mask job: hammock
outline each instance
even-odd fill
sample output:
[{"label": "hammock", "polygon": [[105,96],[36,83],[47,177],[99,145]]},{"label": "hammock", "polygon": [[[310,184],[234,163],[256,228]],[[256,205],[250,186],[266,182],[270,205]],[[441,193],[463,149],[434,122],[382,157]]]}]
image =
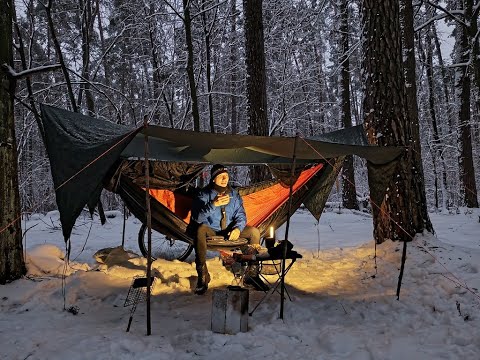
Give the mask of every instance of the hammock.
[{"label": "hammock", "polygon": [[[288,212],[289,187],[285,187],[277,180],[236,189],[242,197],[247,217],[247,224],[258,228],[263,237],[271,225],[276,229],[287,220]],[[150,203],[152,218],[152,228],[168,237],[193,244],[194,240],[186,230],[190,219],[190,209],[195,191],[186,191],[182,189],[177,190],[155,189],[150,190]],[[146,220],[146,202],[145,189],[140,185],[136,184],[130,176],[121,175],[115,190],[120,195],[131,212],[145,224]],[[292,201],[292,214],[308,196],[318,191],[317,185],[321,183],[320,178],[324,175],[322,170],[328,167],[321,163],[301,172],[293,186]]]}]

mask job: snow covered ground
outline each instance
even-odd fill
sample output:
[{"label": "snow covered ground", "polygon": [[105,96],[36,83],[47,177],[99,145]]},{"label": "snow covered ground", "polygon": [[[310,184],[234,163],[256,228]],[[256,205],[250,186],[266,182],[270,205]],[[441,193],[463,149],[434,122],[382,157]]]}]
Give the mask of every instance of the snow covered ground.
[{"label": "snow covered ground", "polygon": [[[99,249],[121,245],[123,217],[110,218],[105,226],[100,225],[98,219],[80,218],[74,230],[70,264],[66,268],[63,260],[65,251],[57,214],[35,215],[25,222],[28,277],[0,287],[0,359],[270,359],[356,359],[360,360],[449,359],[476,360],[480,358],[480,225],[478,212],[455,215],[430,214],[437,234],[419,236],[409,245],[400,299],[395,296],[400,266],[401,244],[389,242],[377,246],[377,259],[372,238],[372,220],[368,215],[344,211],[323,213],[319,226],[307,212],[299,211],[292,218],[289,238],[304,257],[295,264],[286,280],[293,302],[286,301],[284,321],[279,319],[279,297],[275,294],[262,303],[249,320],[249,331],[235,335],[216,334],[210,330],[212,289],[225,287],[232,283],[232,274],[224,268],[215,253],[211,253],[208,265],[212,278],[209,291],[202,297],[191,293],[196,280],[195,266],[190,263],[160,260],[153,262],[153,269],[159,273],[152,296],[152,336],[146,336],[146,304],[139,304],[129,333],[125,332],[131,309],[123,306],[133,276],[144,275],[146,259],[121,257],[107,264],[98,264],[92,256]],[[139,222],[131,217],[127,222],[125,248],[139,254],[136,242]],[[250,291],[251,307],[262,297],[261,293]],[[62,280],[64,269],[67,276]]]}]

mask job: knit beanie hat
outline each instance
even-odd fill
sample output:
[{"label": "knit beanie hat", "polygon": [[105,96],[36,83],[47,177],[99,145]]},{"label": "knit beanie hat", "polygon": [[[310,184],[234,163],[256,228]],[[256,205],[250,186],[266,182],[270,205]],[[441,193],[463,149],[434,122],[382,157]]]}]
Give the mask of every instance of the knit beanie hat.
[{"label": "knit beanie hat", "polygon": [[212,183],[216,176],[217,176],[222,173],[228,173],[228,172],[227,168],[223,165],[219,164],[216,164],[212,166],[211,170],[211,174],[210,181],[211,179]]}]

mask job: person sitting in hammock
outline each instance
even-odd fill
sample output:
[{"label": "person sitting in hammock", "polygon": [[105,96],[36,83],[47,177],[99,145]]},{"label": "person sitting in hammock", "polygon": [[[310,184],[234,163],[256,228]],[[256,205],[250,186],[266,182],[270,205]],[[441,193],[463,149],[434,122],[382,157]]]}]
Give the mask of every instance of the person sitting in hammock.
[{"label": "person sitting in hammock", "polygon": [[[260,241],[260,232],[256,227],[246,226],[247,219],[242,199],[237,191],[229,186],[229,173],[225,166],[218,164],[212,166],[210,182],[207,186],[198,192],[196,197],[194,197],[192,205],[190,228],[195,238],[195,260],[198,277],[197,286],[194,293],[200,295],[207,291],[210,278],[206,264],[207,238],[216,235],[222,236],[226,239],[231,240],[236,240],[239,238],[244,238],[248,240],[249,244],[258,245]],[[268,290],[268,287],[260,278],[257,273],[246,277],[244,281],[245,284],[254,286],[258,290]]]}]

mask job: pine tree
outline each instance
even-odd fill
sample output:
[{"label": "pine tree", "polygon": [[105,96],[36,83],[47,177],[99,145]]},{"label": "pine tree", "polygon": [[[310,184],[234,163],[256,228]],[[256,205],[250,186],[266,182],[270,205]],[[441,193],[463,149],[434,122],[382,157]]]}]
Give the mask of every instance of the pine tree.
[{"label": "pine tree", "polygon": [[[415,144],[419,140],[417,131],[413,129],[407,106],[406,91],[402,55],[399,4],[394,0],[385,0],[381,2],[374,0],[364,0],[363,5],[364,36],[365,45],[363,57],[365,82],[365,97],[363,105],[365,120],[364,124],[369,142],[381,146],[393,145],[406,147],[406,151],[397,161],[385,195],[381,203],[373,204],[374,237],[378,244],[388,239],[406,241],[412,240],[414,235],[426,229],[432,230],[426,207],[421,166],[416,162]],[[368,164],[369,174],[380,171],[388,178],[388,171]],[[371,194],[374,190],[373,176],[369,176]]]},{"label": "pine tree", "polygon": [[[0,174],[0,284],[20,278],[26,271],[23,256],[22,236],[20,222],[21,218],[18,182],[17,156],[14,121],[14,102],[15,80],[9,77],[6,72],[1,72],[0,83],[0,162],[2,170]],[[13,0],[1,0],[0,6],[4,11],[0,11],[0,64],[13,67],[13,50],[12,31]]]}]

